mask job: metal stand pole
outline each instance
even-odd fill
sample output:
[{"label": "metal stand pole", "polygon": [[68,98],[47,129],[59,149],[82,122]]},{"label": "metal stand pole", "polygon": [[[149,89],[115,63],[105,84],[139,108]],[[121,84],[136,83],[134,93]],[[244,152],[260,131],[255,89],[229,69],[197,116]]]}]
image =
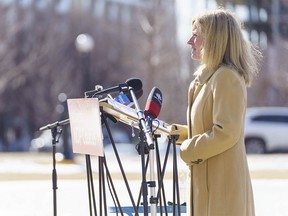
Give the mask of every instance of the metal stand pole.
[{"label": "metal stand pole", "polygon": [[[51,129],[53,139],[52,140],[52,152],[53,162],[52,179],[53,197],[53,210],[54,216],[57,216],[57,182],[57,178],[56,161],[56,157],[55,159],[56,151],[56,144],[57,144],[59,139],[57,139],[58,132],[58,128],[56,127],[55,127]],[[61,135],[61,132],[60,133]]]},{"label": "metal stand pole", "polygon": [[56,146],[59,141],[60,137],[62,133],[62,129],[57,130],[59,126],[63,126],[69,123],[69,119],[65,119],[67,120],[60,121],[54,122],[56,123],[49,124],[40,128],[39,130],[42,131],[49,129],[51,130],[52,138],[52,155],[53,161],[52,180],[53,198],[53,215],[56,216],[57,216],[57,188],[58,190],[57,183],[57,179],[56,160]]},{"label": "metal stand pole", "polygon": [[[145,121],[145,117],[143,112],[140,108],[138,103],[137,98],[132,88],[129,90],[134,103],[139,122],[139,127],[142,132],[145,139],[140,144],[141,163],[142,165],[142,196],[143,200],[144,216],[148,216],[148,198],[146,174],[145,163],[145,143],[147,143],[149,149],[150,148],[154,148],[154,145],[150,129],[147,126]],[[151,206],[150,210],[152,216],[155,216],[157,211],[157,197],[155,197],[155,185],[156,187],[154,172],[154,153],[151,153],[150,157],[150,179],[149,184],[151,195],[150,200]]]}]

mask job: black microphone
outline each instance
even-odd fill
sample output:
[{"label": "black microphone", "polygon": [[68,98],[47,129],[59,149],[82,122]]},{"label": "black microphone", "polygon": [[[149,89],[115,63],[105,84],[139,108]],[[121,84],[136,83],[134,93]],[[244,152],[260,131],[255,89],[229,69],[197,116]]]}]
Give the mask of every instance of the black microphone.
[{"label": "black microphone", "polygon": [[151,91],[148,97],[146,104],[144,113],[146,118],[149,117],[153,118],[154,119],[158,117],[161,109],[162,103],[162,94],[160,90],[156,87],[154,87]]},{"label": "black microphone", "polygon": [[103,90],[96,93],[95,96],[99,95],[112,93],[117,92],[126,91],[130,90],[129,89],[130,86],[135,92],[138,91],[142,89],[142,81],[139,79],[135,78],[131,78],[127,80],[126,81],[125,83],[121,83],[114,87],[108,88]]},{"label": "black microphone", "polygon": [[[143,89],[142,88],[139,90],[134,91],[136,98],[139,99],[143,94]],[[126,92],[128,93],[124,92],[125,95],[126,93],[126,95],[131,102],[133,101],[133,99],[130,93],[131,92]]]},{"label": "black microphone", "polygon": [[140,79],[136,78],[131,78],[127,80],[126,81],[125,83],[121,83],[116,86],[112,87],[99,91],[91,91],[85,92],[85,96],[88,97],[93,97],[102,95],[107,94],[118,92],[128,92],[130,89],[131,88],[136,92],[140,91],[142,88],[142,82]]}]

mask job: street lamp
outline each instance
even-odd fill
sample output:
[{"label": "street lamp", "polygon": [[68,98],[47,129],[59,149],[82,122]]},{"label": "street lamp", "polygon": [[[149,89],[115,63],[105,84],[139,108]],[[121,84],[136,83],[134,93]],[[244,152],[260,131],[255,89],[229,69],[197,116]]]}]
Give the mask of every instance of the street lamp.
[{"label": "street lamp", "polygon": [[79,34],[76,39],[75,42],[75,46],[78,52],[80,53],[81,57],[82,66],[83,74],[83,78],[82,89],[84,92],[91,89],[88,89],[91,87],[90,76],[90,65],[91,67],[90,60],[90,54],[94,47],[94,39],[88,34]]},{"label": "street lamp", "polygon": [[81,34],[79,35],[78,35],[75,41],[75,45],[78,52],[85,54],[89,53],[93,50],[94,46],[94,39],[88,34]]}]

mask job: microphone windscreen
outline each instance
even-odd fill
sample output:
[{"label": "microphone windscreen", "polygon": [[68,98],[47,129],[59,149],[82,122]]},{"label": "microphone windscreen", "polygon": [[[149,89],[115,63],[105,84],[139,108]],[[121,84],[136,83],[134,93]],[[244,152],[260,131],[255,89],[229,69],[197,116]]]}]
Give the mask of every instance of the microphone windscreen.
[{"label": "microphone windscreen", "polygon": [[142,81],[140,79],[136,78],[131,78],[127,80],[126,79],[126,83],[128,86],[133,88],[134,92],[139,91],[142,89]]},{"label": "microphone windscreen", "polygon": [[148,97],[147,102],[145,108],[145,114],[146,116],[150,115],[154,118],[157,118],[159,115],[162,105],[162,94],[160,90],[156,87],[154,87],[151,91]]},{"label": "microphone windscreen", "polygon": [[141,89],[135,92],[135,94],[137,99],[139,99],[143,94],[143,89]]},{"label": "microphone windscreen", "polygon": [[[139,90],[134,92],[137,99],[139,99],[143,94],[143,89],[141,89]],[[131,92],[124,92],[130,101],[133,102],[133,99],[130,93]]]}]

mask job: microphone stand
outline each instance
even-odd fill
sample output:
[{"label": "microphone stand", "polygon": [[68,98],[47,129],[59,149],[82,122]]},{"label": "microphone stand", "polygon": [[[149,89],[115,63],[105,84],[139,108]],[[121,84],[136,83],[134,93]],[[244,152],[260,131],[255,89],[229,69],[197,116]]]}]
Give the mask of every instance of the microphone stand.
[{"label": "microphone stand", "polygon": [[[61,126],[68,124],[70,122],[69,119],[65,119],[67,120],[60,121],[54,122],[56,123],[49,124],[40,128],[39,130],[42,131],[49,129],[51,130],[52,136],[52,150],[53,164],[52,177],[53,195],[53,210],[54,216],[57,216],[57,194],[56,190],[58,189],[57,184],[57,179],[56,160],[56,156],[55,158],[56,152],[56,145],[59,141],[60,137],[62,133],[62,129],[59,129],[58,131],[58,127]],[[58,134],[58,138],[57,136]]]},{"label": "microphone stand", "polygon": [[[137,99],[137,98],[133,90],[133,88],[129,88],[130,93],[134,103],[139,122],[139,126],[140,130],[142,130],[149,148],[154,146],[154,144],[152,136],[149,129],[146,124],[144,112],[140,109]],[[144,147],[145,142],[141,142],[140,145],[141,160],[142,168],[142,190],[143,200],[144,216],[148,216],[148,206],[147,195],[148,197],[147,186],[146,174],[145,163],[145,145]],[[157,211],[157,197],[155,197],[155,186],[154,163],[154,153],[153,151],[149,151],[150,163],[150,177],[149,186],[151,189],[151,195],[150,199],[151,207],[151,214],[152,216],[156,215]]]}]

